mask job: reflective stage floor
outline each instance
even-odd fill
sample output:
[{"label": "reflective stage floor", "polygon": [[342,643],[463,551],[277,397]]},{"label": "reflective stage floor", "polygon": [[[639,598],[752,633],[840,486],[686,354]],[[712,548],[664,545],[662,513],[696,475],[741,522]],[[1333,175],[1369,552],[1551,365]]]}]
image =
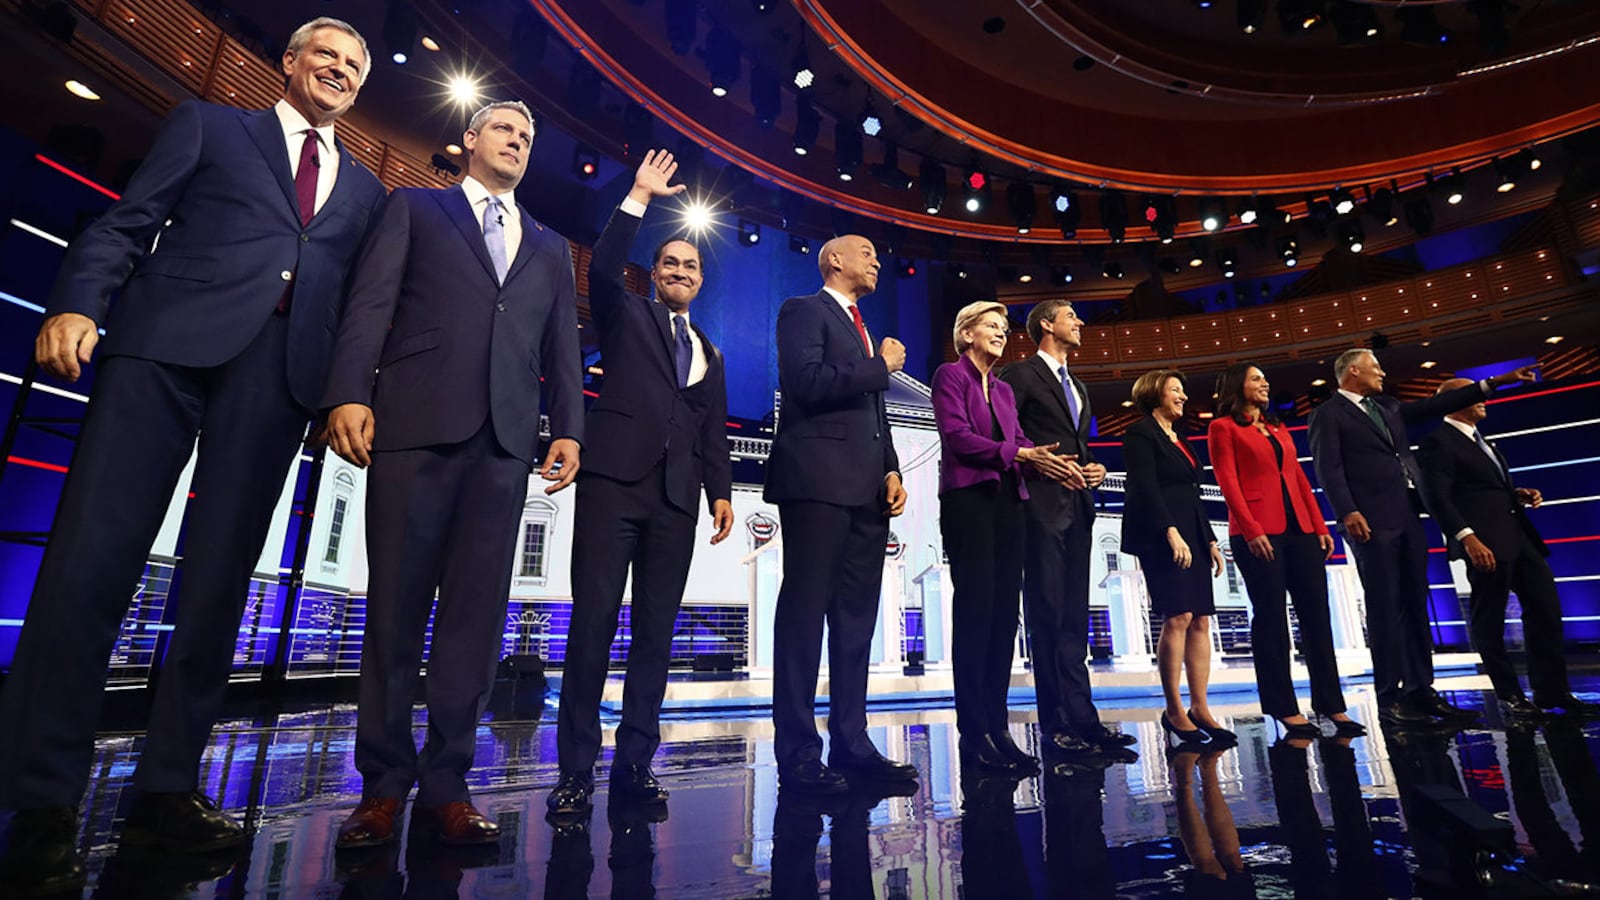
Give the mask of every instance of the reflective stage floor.
[{"label": "reflective stage floor", "polygon": [[[915,795],[809,803],[779,796],[766,717],[672,718],[655,768],[672,794],[665,822],[609,810],[601,766],[594,816],[585,826],[554,829],[543,818],[545,793],[556,778],[554,708],[485,722],[479,730],[474,799],[503,826],[500,845],[467,852],[439,848],[420,837],[396,849],[345,858],[332,852],[335,829],[360,793],[351,758],[355,709],[344,705],[222,724],[206,758],[206,789],[254,829],[249,850],[230,858],[140,858],[117,845],[121,800],[142,743],[139,734],[107,735],[100,743],[81,842],[92,858],[89,896],[110,897],[806,897],[952,898],[1223,896],[1230,897],[1528,896],[1600,885],[1600,722],[1507,728],[1475,675],[1438,683],[1452,701],[1484,711],[1481,723],[1461,732],[1373,732],[1354,741],[1279,742],[1247,694],[1233,694],[1215,709],[1241,736],[1237,748],[1205,755],[1164,753],[1152,701],[1100,706],[1106,722],[1138,736],[1139,761],[1110,767],[1064,765],[1021,781],[963,778],[949,709],[882,709],[872,715],[873,738],[889,756],[914,762],[923,774]],[[1371,726],[1378,720],[1369,687],[1349,686],[1351,714]],[[1023,746],[1038,746],[1031,710],[1014,708],[1012,731]],[[1596,700],[1600,677],[1585,675],[1574,684],[1579,694]]]}]

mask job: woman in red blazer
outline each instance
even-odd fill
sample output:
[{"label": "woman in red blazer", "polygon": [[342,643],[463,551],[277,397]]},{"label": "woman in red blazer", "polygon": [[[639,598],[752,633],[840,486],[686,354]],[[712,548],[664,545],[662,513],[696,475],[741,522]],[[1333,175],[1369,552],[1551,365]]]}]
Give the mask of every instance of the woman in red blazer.
[{"label": "woman in red blazer", "polygon": [[1338,736],[1358,736],[1366,730],[1346,715],[1333,648],[1325,566],[1335,547],[1287,429],[1270,410],[1270,385],[1261,369],[1252,363],[1239,363],[1226,368],[1217,381],[1218,410],[1209,428],[1208,442],[1215,475],[1228,509],[1230,544],[1250,599],[1253,658],[1263,712],[1280,722],[1288,737],[1317,737],[1322,730],[1300,713],[1290,674],[1291,651],[1285,597],[1292,598],[1300,627],[1303,655],[1310,675],[1313,712],[1333,719]]}]

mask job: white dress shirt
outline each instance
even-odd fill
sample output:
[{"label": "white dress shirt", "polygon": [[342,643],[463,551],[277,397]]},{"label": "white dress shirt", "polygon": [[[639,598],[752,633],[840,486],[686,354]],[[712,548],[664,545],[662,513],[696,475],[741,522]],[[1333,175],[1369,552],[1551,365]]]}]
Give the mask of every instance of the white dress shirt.
[{"label": "white dress shirt", "polygon": [[[1059,381],[1061,368],[1065,365],[1065,360],[1058,360],[1048,353],[1039,349],[1036,354],[1045,362],[1053,376]],[[1081,412],[1085,407],[1084,397],[1077,390],[1074,383],[1069,377],[1064,389],[1071,391],[1077,402],[1077,409]],[[1077,429],[1079,422],[1072,422],[1073,427]]]},{"label": "white dress shirt", "polygon": [[[1447,425],[1452,426],[1477,444],[1477,431],[1475,427],[1459,421],[1453,418],[1447,417],[1443,420]],[[1456,541],[1462,541],[1465,536],[1476,533],[1472,527],[1464,527],[1455,534]],[[1493,460],[1498,468],[1499,460]]]},{"label": "white dress shirt", "polygon": [[[508,267],[514,262],[522,239],[522,226],[513,190],[496,195],[503,205],[502,220],[506,248],[506,259]],[[470,175],[461,182],[461,187],[471,206],[475,218],[481,229],[485,211],[491,194],[487,187]]]},{"label": "white dress shirt", "polygon": [[285,100],[281,100],[272,107],[283,129],[288,155],[291,182],[297,176],[306,131],[311,130],[317,137],[319,163],[313,212],[320,211],[331,194],[337,178],[339,157],[335,141],[335,128],[331,125],[313,128],[305,117]]}]

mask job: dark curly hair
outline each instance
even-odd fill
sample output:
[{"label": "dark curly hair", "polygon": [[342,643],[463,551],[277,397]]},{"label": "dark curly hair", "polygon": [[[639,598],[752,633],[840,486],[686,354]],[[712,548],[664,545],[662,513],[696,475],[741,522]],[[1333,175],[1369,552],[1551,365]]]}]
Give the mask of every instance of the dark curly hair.
[{"label": "dark curly hair", "polygon": [[[1215,386],[1218,416],[1228,416],[1241,425],[1248,425],[1252,423],[1245,412],[1250,404],[1245,401],[1242,394],[1249,370],[1253,368],[1260,370],[1260,366],[1251,361],[1242,361],[1229,366],[1218,376]],[[1260,408],[1261,419],[1270,425],[1282,424],[1269,403]]]}]

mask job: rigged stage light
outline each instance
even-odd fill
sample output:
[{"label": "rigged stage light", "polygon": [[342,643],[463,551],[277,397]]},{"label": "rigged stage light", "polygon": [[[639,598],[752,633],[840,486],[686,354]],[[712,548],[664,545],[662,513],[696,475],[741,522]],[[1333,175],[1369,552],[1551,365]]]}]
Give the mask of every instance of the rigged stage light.
[{"label": "rigged stage light", "polygon": [[897,145],[891,141],[884,144],[882,161],[870,167],[870,173],[879,183],[892,190],[903,191],[911,189],[914,183],[912,176],[900,169],[899,165]]},{"label": "rigged stage light", "polygon": [[1353,253],[1360,253],[1364,246],[1364,229],[1359,219],[1341,222],[1337,227],[1338,237],[1340,243]]},{"label": "rigged stage light", "polygon": [[1199,202],[1200,213],[1199,220],[1202,229],[1208,232],[1215,232],[1221,230],[1227,223],[1229,217],[1225,201],[1217,197],[1204,197]]},{"label": "rigged stage light", "polygon": [[1026,234],[1030,233],[1036,212],[1036,200],[1032,186],[1023,182],[1012,182],[1007,189],[1007,208],[1016,226],[1018,234]]},{"label": "rigged stage light", "polygon": [[751,70],[751,103],[758,125],[764,129],[771,129],[780,115],[782,107],[781,88],[777,75],[762,67],[758,66]]},{"label": "rigged stage light", "polygon": [[1330,194],[1329,199],[1335,213],[1342,216],[1347,215],[1354,211],[1356,200],[1352,192],[1342,187],[1338,187]]},{"label": "rigged stage light", "polygon": [[840,181],[849,182],[854,179],[856,171],[862,163],[863,145],[861,134],[852,123],[842,119],[835,124],[835,138],[836,170]]},{"label": "rigged stage light", "polygon": [[582,181],[592,180],[598,173],[599,165],[599,155],[594,149],[580,143],[574,146],[571,164],[572,174]]},{"label": "rigged stage light", "polygon": [[1126,197],[1122,192],[1114,189],[1109,189],[1102,192],[1099,199],[1099,207],[1101,222],[1113,243],[1122,243],[1125,238],[1128,217]]},{"label": "rigged stage light", "polygon": [[1260,204],[1255,195],[1241,199],[1237,207],[1237,217],[1242,224],[1255,224],[1260,216],[1261,210]]},{"label": "rigged stage light", "polygon": [[920,164],[918,178],[922,195],[925,212],[930,215],[939,215],[947,195],[946,169],[934,159],[925,157]]},{"label": "rigged stage light", "polygon": [[738,222],[738,241],[741,246],[752,247],[758,244],[761,239],[761,226],[757,223],[741,218]]},{"label": "rigged stage light", "polygon": [[707,35],[705,46],[705,56],[711,91],[717,97],[725,97],[734,82],[738,80],[741,68],[740,50],[736,39],[728,29],[714,26]]},{"label": "rigged stage light", "polygon": [[972,214],[979,214],[986,208],[991,191],[989,178],[982,170],[976,167],[971,167],[966,170],[963,181],[963,204],[966,211]]},{"label": "rigged stage light", "polygon": [[1400,220],[1396,210],[1396,203],[1397,185],[1391,181],[1392,187],[1381,187],[1375,191],[1371,191],[1370,186],[1366,207],[1367,212],[1386,227],[1392,226]]},{"label": "rigged stage light", "polygon": [[808,99],[803,96],[796,101],[796,125],[793,137],[793,149],[796,154],[802,156],[808,155],[815,146],[820,128],[820,115]]}]

